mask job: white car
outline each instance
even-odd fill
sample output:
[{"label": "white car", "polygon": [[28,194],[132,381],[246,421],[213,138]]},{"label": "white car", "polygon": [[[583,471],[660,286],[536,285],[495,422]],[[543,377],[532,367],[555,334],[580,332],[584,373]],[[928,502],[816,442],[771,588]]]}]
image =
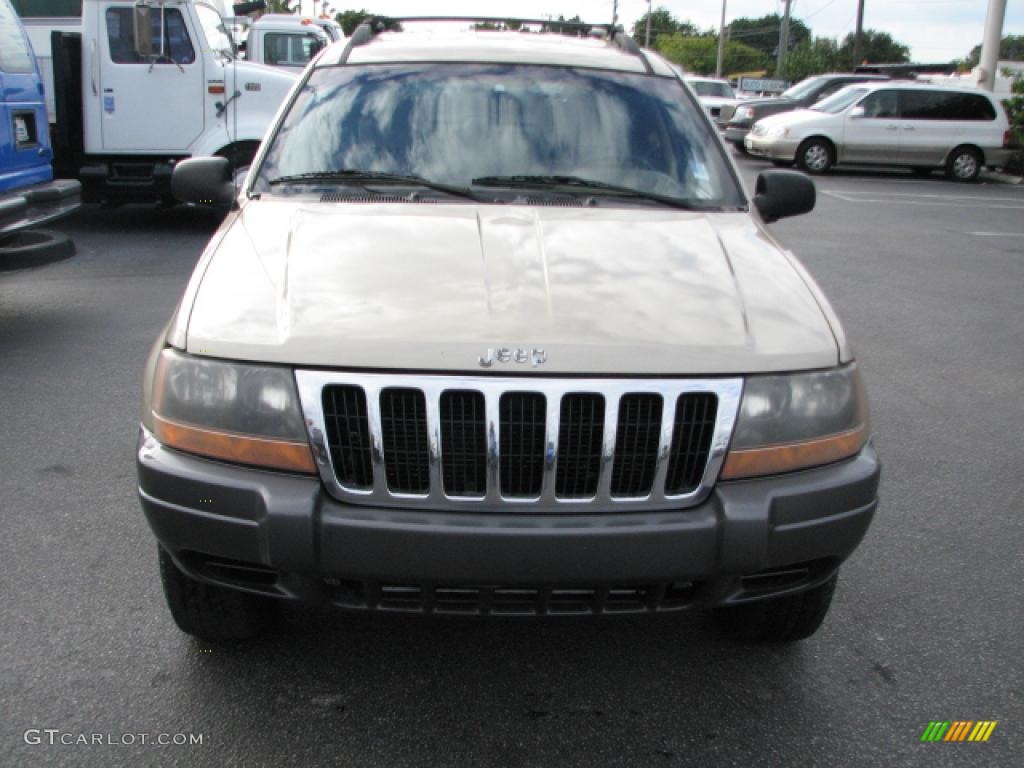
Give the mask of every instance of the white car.
[{"label": "white car", "polygon": [[[728,81],[721,79],[702,77],[687,75],[684,79],[694,91],[702,105],[712,119],[719,127],[723,126],[731,115],[739,101]],[[723,116],[723,107],[726,111]]]},{"label": "white car", "polygon": [[958,181],[974,181],[984,166],[1002,167],[1013,150],[1008,118],[1000,102],[989,93],[970,87],[941,86],[895,81],[851,85],[810,108],[774,115],[758,121],[743,141],[748,152],[782,165],[796,164],[809,173],[824,173],[837,164],[897,165],[924,173],[943,168],[949,177]]}]

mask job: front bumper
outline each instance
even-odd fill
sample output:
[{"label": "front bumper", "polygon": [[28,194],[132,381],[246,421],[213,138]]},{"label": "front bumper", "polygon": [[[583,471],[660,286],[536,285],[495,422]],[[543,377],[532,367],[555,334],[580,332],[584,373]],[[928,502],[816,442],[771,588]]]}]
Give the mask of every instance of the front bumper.
[{"label": "front bumper", "polygon": [[0,236],[11,234],[20,230],[36,226],[68,214],[79,208],[81,204],[81,184],[75,180],[56,180],[37,184],[0,194]]},{"label": "front bumper", "polygon": [[517,594],[552,595],[569,588],[594,596],[646,585],[648,597],[676,592],[676,603],[642,599],[641,609],[736,603],[800,591],[825,581],[861,541],[876,510],[880,464],[870,443],[857,457],[830,466],[780,477],[720,484],[702,505],[678,511],[618,514],[570,515],[474,514],[387,509],[343,504],[326,494],[319,478],[282,474],[228,465],[183,454],[163,446],[143,428],[136,456],[142,508],[159,542],[189,576],[208,582],[282,597],[332,602],[350,608],[389,608],[381,594],[405,596],[396,606],[424,608],[415,598],[451,590],[493,597],[493,589],[513,589]]},{"label": "front bumper", "polygon": [[755,156],[776,160],[794,161],[799,144],[799,140],[781,137],[756,136],[751,133],[744,138],[744,145],[748,153]]}]

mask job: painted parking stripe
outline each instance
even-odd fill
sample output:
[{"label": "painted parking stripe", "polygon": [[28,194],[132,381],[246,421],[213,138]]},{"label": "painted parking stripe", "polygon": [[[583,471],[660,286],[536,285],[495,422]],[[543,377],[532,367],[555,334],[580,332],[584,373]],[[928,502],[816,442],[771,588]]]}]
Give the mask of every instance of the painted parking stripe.
[{"label": "painted parking stripe", "polygon": [[1022,238],[1024,238],[1024,232],[970,232],[966,234],[973,236],[982,237]]},{"label": "painted parking stripe", "polygon": [[974,198],[977,202],[972,203],[964,202],[944,202],[939,200],[900,199],[892,197],[887,198],[875,197],[859,197],[846,193],[840,193],[824,190],[822,194],[845,202],[875,204],[893,204],[940,207],[975,208],[980,208],[992,210],[1024,210],[1024,199],[1015,205],[1009,204],[993,204],[984,199]]}]

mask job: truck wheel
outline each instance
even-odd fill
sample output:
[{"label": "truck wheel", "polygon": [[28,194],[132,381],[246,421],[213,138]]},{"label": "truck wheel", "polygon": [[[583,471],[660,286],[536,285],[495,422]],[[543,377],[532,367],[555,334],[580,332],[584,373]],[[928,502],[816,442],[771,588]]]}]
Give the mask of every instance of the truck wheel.
[{"label": "truck wheel", "polygon": [[73,241],[66,234],[45,230],[24,230],[9,236],[0,236],[0,271],[12,270],[40,266],[69,258],[76,253]]},{"label": "truck wheel", "polygon": [[165,550],[159,546],[159,566],[166,602],[176,624],[182,631],[208,641],[236,641],[250,639],[257,636],[270,625],[273,617],[273,605],[271,599],[247,593],[200,582],[182,573]]},{"label": "truck wheel", "polygon": [[946,171],[948,177],[954,181],[965,182],[972,182],[977,179],[982,167],[982,159],[978,151],[970,147],[957,147],[950,155],[947,162]]},{"label": "truck wheel", "polygon": [[827,172],[835,162],[835,155],[832,145],[827,140],[819,138],[812,138],[801,144],[797,151],[796,156],[797,163],[801,169],[813,174],[819,174]]},{"label": "truck wheel", "polygon": [[829,609],[837,580],[837,572],[829,580],[815,588],[788,596],[739,605],[722,607],[715,610],[715,618],[727,633],[739,639],[754,642],[784,643],[805,639],[814,634],[822,623]]}]

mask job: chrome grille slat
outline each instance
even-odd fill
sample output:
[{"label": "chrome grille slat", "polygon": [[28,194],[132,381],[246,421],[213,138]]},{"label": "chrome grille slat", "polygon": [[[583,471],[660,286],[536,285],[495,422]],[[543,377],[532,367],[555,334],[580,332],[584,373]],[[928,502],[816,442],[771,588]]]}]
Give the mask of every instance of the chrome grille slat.
[{"label": "chrome grille slat", "polygon": [[[330,494],[343,501],[383,507],[518,514],[585,514],[686,508],[706,499],[717,478],[734,425],[742,388],[742,379],[569,379],[357,373],[299,370],[295,373],[305,418],[321,477]],[[364,393],[372,483],[359,485],[340,457],[338,421],[328,427],[328,418],[357,424],[349,409],[342,414],[327,395],[332,387],[343,388],[351,402],[357,389]],[[661,400],[661,419],[628,411],[635,399],[653,396]],[[463,411],[450,417],[450,427],[460,434],[446,433],[444,409],[453,392],[464,398]],[[411,456],[415,466],[392,468],[389,488],[386,456]],[[469,434],[482,427],[469,403],[483,404],[483,441]],[[519,412],[502,414],[501,397],[513,393],[508,402],[521,401]],[[382,394],[389,390],[405,390],[399,401],[381,406]],[[521,422],[502,438],[502,420],[515,417]],[[445,467],[446,448],[461,459],[460,467]],[[477,480],[469,479],[483,465],[486,488],[481,494]],[[618,440],[621,400],[626,431]],[[411,404],[419,393],[418,413]],[[502,466],[513,484],[502,479]],[[474,459],[483,444],[484,457]],[[579,463],[590,454],[591,465]],[[616,463],[623,463],[616,481]],[[516,463],[525,456],[530,466]],[[396,444],[394,429],[403,435]],[[597,396],[580,402],[580,395]],[[503,464],[502,451],[511,452]]]}]

